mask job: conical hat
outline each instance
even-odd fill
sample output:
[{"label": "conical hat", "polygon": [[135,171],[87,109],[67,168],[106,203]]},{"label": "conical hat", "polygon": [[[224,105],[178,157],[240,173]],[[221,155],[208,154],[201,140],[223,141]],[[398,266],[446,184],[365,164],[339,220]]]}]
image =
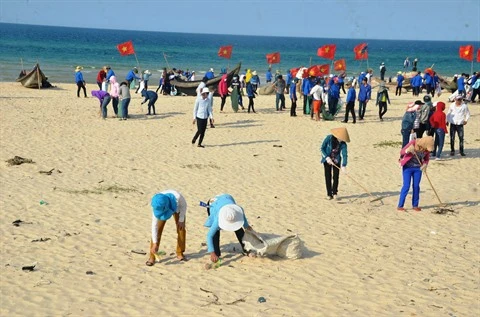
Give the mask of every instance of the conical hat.
[{"label": "conical hat", "polygon": [[350,140],[348,132],[346,128],[344,127],[339,127],[341,128],[337,128],[331,129],[331,132],[338,140],[346,142],[350,142]]}]

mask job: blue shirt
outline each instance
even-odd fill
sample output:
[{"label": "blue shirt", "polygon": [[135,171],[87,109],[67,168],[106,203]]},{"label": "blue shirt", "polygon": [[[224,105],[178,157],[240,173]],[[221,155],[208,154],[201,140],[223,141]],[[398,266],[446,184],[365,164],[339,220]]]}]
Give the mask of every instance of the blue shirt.
[{"label": "blue shirt", "polygon": [[[232,204],[236,204],[235,200],[231,195],[227,194],[222,194],[215,197],[215,201],[210,205],[210,214],[206,221],[204,225],[206,227],[210,227],[210,228],[207,234],[207,242],[208,252],[214,252],[213,237],[220,229],[218,222],[219,212],[222,207],[226,205]],[[244,212],[244,221],[243,228],[249,227],[247,219]]]},{"label": "blue shirt", "polygon": [[359,101],[364,102],[371,99],[371,86],[367,84],[365,85],[361,84],[360,86],[358,98]]},{"label": "blue shirt", "polygon": [[302,82],[302,92],[304,95],[308,95],[313,87],[312,81],[308,78],[304,78]]},{"label": "blue shirt", "polygon": [[338,99],[340,96],[340,89],[338,84],[333,83],[330,87],[328,91],[328,93],[331,97],[336,98]]},{"label": "blue shirt", "polygon": [[207,73],[206,71],[205,78],[206,76],[209,80],[210,79],[214,78],[214,73],[210,71],[208,71]]},{"label": "blue shirt", "polygon": [[200,119],[206,119],[208,118],[213,119],[212,102],[213,104],[213,94],[209,93],[208,97],[205,99],[203,99],[202,95],[197,96],[194,107],[193,112],[193,119],[199,118]]},{"label": "blue shirt", "polygon": [[115,76],[115,74],[113,70],[111,69],[109,69],[106,76],[107,81],[111,80],[110,79],[110,77]]},{"label": "blue shirt", "polygon": [[133,81],[131,80],[136,79],[140,80],[140,77],[136,76],[133,70],[131,70],[127,73],[126,80],[129,81]]},{"label": "blue shirt", "polygon": [[397,87],[402,87],[404,79],[404,76],[400,74],[397,77]]},{"label": "blue shirt", "polygon": [[465,89],[465,84],[464,86],[465,78],[462,76],[458,78],[457,82],[457,86],[459,91],[464,91]]},{"label": "blue shirt", "polygon": [[270,71],[267,71],[266,74],[266,79],[267,81],[271,81],[272,79],[272,75]]},{"label": "blue shirt", "polygon": [[79,71],[75,73],[75,82],[78,83],[84,82],[83,73],[82,75],[81,71]]},{"label": "blue shirt", "polygon": [[290,84],[290,89],[289,93],[290,99],[295,100],[297,100],[296,91],[296,83],[292,82],[291,86]]},{"label": "blue shirt", "polygon": [[354,102],[356,99],[356,89],[355,91],[354,87],[350,87],[348,91],[346,100],[347,104],[349,102]]}]

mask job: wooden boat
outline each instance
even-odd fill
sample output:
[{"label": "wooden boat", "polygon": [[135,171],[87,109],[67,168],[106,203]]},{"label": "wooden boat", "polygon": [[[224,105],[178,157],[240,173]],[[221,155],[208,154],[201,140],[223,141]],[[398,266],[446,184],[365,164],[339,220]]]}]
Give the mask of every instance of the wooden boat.
[{"label": "wooden boat", "polygon": [[23,75],[22,77],[22,73],[16,80],[16,81],[21,83],[24,87],[29,88],[48,88],[53,86],[48,82],[47,78],[44,74],[40,69],[38,62],[33,69],[33,70],[28,73]]},{"label": "wooden boat", "polygon": [[[181,95],[184,94],[190,96],[196,96],[196,90],[198,86],[203,80],[188,81],[184,81],[179,79],[170,80],[170,84],[177,89],[177,95]],[[223,75],[219,75],[207,81],[206,86],[212,91],[216,92],[218,84],[220,81]],[[227,85],[230,86],[232,79],[234,75],[239,73],[241,67],[241,63],[238,63],[236,67],[227,73]]]}]

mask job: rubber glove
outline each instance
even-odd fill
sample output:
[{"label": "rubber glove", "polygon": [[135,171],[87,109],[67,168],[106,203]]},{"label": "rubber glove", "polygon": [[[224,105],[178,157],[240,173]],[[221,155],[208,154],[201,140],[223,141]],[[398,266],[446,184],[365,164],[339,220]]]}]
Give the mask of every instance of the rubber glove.
[{"label": "rubber glove", "polygon": [[346,166],[342,166],[341,169],[342,173],[347,174],[348,174],[347,171]]},{"label": "rubber glove", "polygon": [[333,162],[331,158],[329,156],[328,158],[327,156],[326,161],[329,165],[333,165]]}]

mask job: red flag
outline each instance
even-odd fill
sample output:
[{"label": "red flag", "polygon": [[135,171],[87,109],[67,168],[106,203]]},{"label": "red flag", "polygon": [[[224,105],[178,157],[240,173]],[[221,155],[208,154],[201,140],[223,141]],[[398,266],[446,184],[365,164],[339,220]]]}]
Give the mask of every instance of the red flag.
[{"label": "red flag", "polygon": [[307,69],[308,76],[312,76],[315,77],[327,75],[329,74],[330,67],[328,64],[325,64],[321,65],[314,65],[308,68],[308,71]]},{"label": "red flag", "polygon": [[334,44],[327,44],[329,45],[325,45],[319,48],[318,47],[317,54],[319,56],[328,59],[333,60],[335,55],[336,49],[336,45]]},{"label": "red flag", "polygon": [[434,76],[434,71],[433,69],[429,67],[430,68],[426,68],[424,71],[424,73],[428,73],[430,76]]},{"label": "red flag", "polygon": [[280,62],[280,54],[279,52],[275,52],[275,53],[266,54],[267,62],[269,64],[281,63]]},{"label": "red flag", "polygon": [[473,45],[467,45],[465,46],[460,46],[459,50],[459,54],[460,58],[464,59],[468,61],[473,61],[473,54],[474,52]]},{"label": "red flag", "polygon": [[477,50],[477,62],[479,62],[480,64],[480,48],[478,49]]},{"label": "red flag", "polygon": [[353,51],[354,51],[354,59],[357,60],[368,59],[368,44],[366,43],[362,43],[356,46],[355,47]]},{"label": "red flag", "polygon": [[298,68],[292,68],[290,71],[290,73],[292,77],[296,77],[297,74],[300,69],[300,67]]},{"label": "red flag", "polygon": [[334,62],[334,70],[337,71],[345,71],[346,69],[346,64],[345,59],[341,59]]},{"label": "red flag", "polygon": [[122,56],[135,54],[135,53],[132,41],[127,41],[129,42],[122,43],[117,45],[117,48],[120,53]]},{"label": "red flag", "polygon": [[230,45],[228,46],[224,46],[220,47],[219,51],[218,52],[218,56],[221,57],[229,59],[231,58],[232,51],[233,47]]}]

